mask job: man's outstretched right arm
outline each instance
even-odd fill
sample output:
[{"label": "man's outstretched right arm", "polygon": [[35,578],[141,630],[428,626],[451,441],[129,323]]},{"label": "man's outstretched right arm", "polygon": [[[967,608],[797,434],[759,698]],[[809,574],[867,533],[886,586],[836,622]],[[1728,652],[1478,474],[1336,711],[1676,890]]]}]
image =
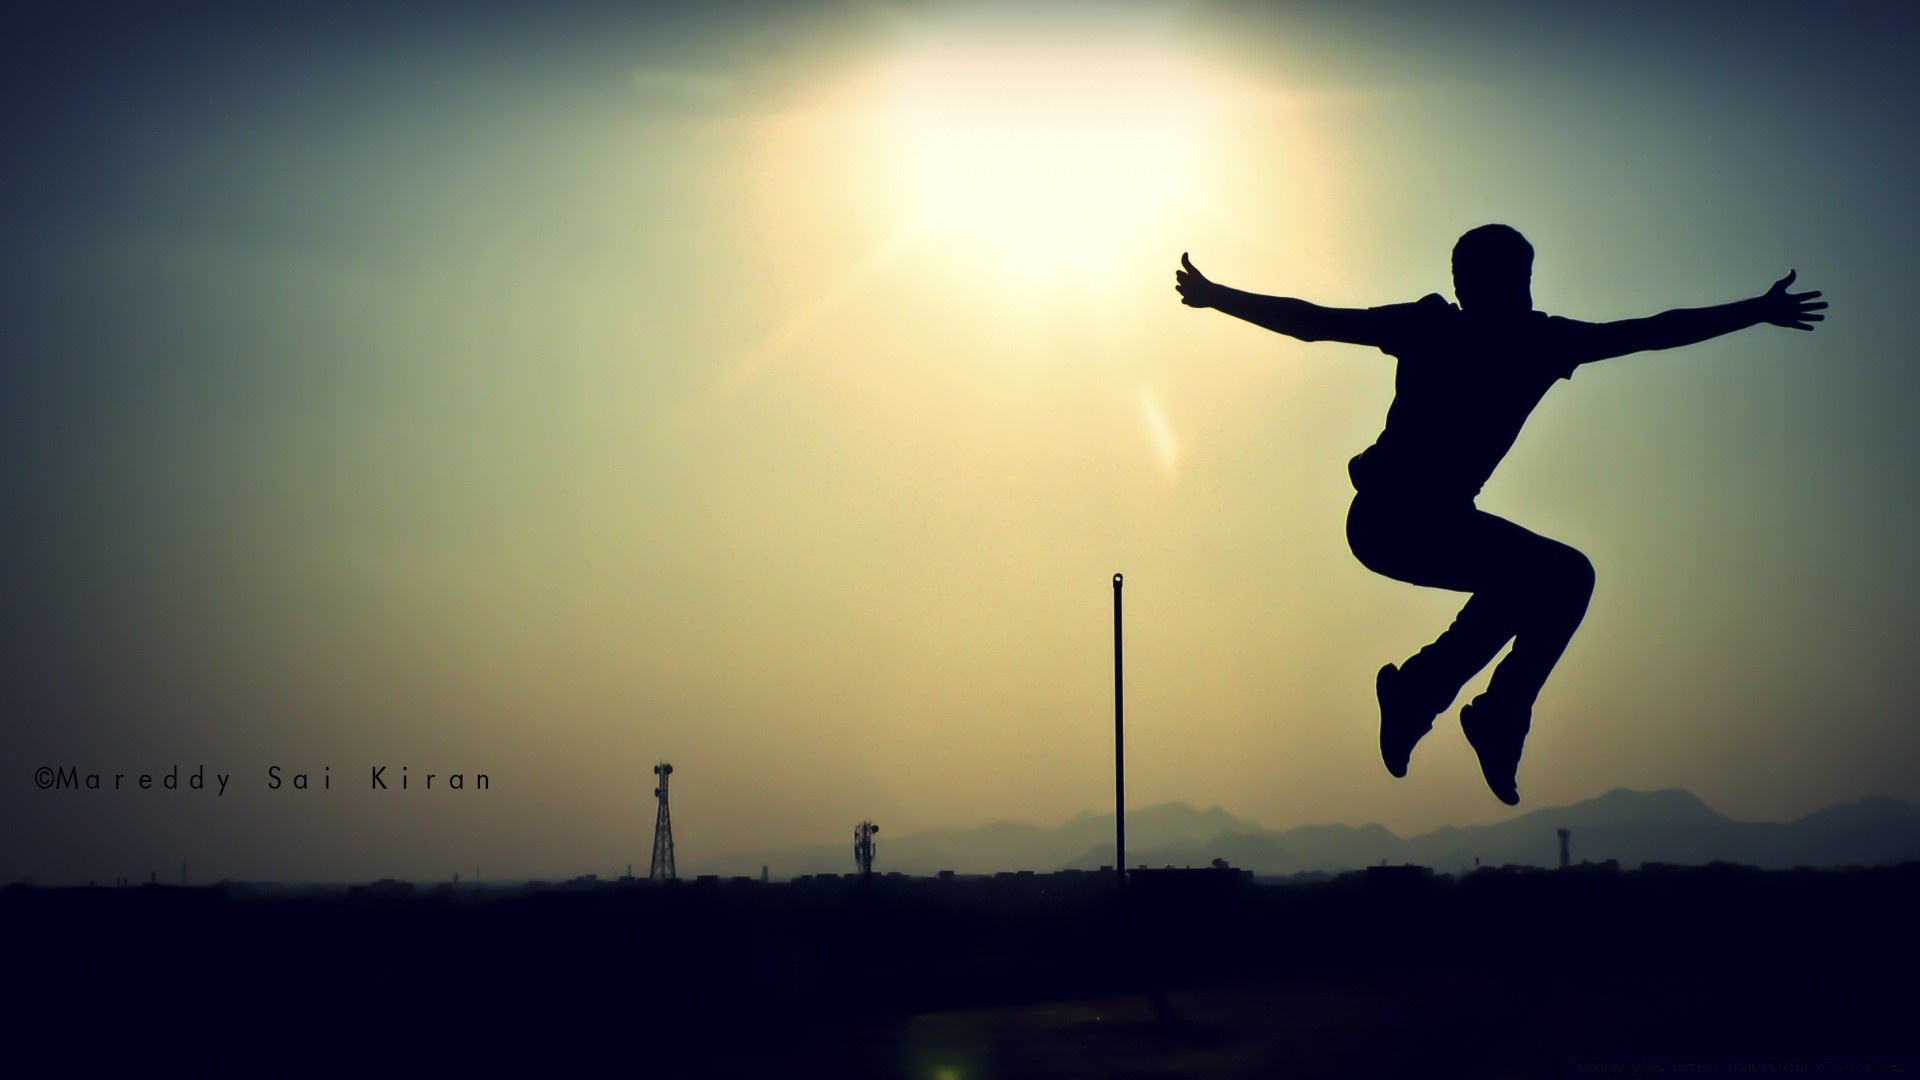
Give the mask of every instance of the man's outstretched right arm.
[{"label": "man's outstretched right arm", "polygon": [[1331,340],[1366,345],[1380,346],[1385,329],[1375,312],[1367,309],[1328,308],[1299,299],[1246,292],[1215,283],[1198,272],[1184,252],[1181,258],[1182,269],[1176,271],[1176,289],[1185,305],[1197,308],[1213,308],[1266,329],[1305,341]]}]

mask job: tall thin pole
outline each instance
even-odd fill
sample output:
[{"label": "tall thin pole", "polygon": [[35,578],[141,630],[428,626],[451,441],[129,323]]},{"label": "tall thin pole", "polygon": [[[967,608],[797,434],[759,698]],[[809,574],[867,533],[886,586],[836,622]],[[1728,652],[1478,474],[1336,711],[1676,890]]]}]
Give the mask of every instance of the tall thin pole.
[{"label": "tall thin pole", "polygon": [[1124,755],[1122,633],[1122,604],[1123,574],[1115,573],[1112,577],[1114,622],[1115,772],[1116,809],[1116,859],[1115,868],[1119,885],[1124,888],[1126,880],[1126,857],[1124,807]]}]

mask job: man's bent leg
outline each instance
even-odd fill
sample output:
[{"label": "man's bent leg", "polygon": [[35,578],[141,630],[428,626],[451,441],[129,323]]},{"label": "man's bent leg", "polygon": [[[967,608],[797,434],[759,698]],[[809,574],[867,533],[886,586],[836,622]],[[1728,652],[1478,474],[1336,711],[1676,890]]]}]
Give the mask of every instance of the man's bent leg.
[{"label": "man's bent leg", "polygon": [[1524,593],[1525,601],[1516,613],[1517,625],[1511,653],[1498,665],[1485,696],[1499,703],[1506,712],[1530,712],[1544,684],[1585,616],[1596,578],[1591,563],[1581,552],[1569,546],[1549,541],[1553,548],[1541,550],[1532,575],[1534,584]]},{"label": "man's bent leg", "polygon": [[1381,710],[1380,749],[1387,768],[1394,777],[1405,776],[1413,749],[1431,728],[1434,718],[1451,704],[1462,686],[1477,674],[1514,634],[1510,603],[1504,601],[1504,590],[1488,589],[1473,595],[1452,624],[1440,637],[1396,669],[1391,663],[1380,670],[1375,683]]},{"label": "man's bent leg", "polygon": [[[1511,638],[1515,648],[1496,671],[1490,690],[1461,710],[1462,728],[1476,753],[1489,788],[1509,806],[1519,801],[1515,778],[1536,697],[1583,617],[1593,585],[1592,565],[1577,550],[1480,510],[1461,513],[1381,514],[1388,528],[1360,512],[1349,516],[1349,535],[1356,554],[1373,570],[1411,583],[1474,592],[1453,625],[1406,665],[1400,684],[1401,740],[1408,750],[1431,725],[1425,722],[1408,742],[1407,716],[1439,710]],[[1390,720],[1387,671],[1382,671],[1382,755],[1389,751]],[[1419,708],[1405,704],[1419,695]]]},{"label": "man's bent leg", "polygon": [[1510,589],[1489,586],[1473,594],[1447,629],[1403,664],[1400,670],[1436,713],[1447,709],[1461,688],[1484,668],[1515,635],[1518,622],[1515,600]]},{"label": "man's bent leg", "polygon": [[1577,549],[1545,540],[1534,548],[1529,563],[1531,583],[1518,614],[1520,621],[1512,650],[1497,668],[1487,691],[1461,709],[1461,727],[1474,750],[1489,788],[1507,805],[1518,804],[1517,770],[1530,724],[1533,705],[1545,682],[1583,618],[1594,586],[1592,564]]},{"label": "man's bent leg", "polygon": [[1443,507],[1414,505],[1364,496],[1356,498],[1348,518],[1349,544],[1360,561],[1374,571],[1408,583],[1474,593],[1450,628],[1399,668],[1387,664],[1376,676],[1376,691],[1381,711],[1380,748],[1387,770],[1397,778],[1405,775],[1412,750],[1465,684],[1495,656],[1516,631],[1515,592],[1507,577],[1513,565],[1500,554],[1517,545],[1515,538],[1540,540],[1528,532],[1465,504]]},{"label": "man's bent leg", "polygon": [[1531,553],[1539,546],[1556,543],[1468,504],[1442,509],[1379,511],[1357,499],[1349,521],[1349,538],[1356,555],[1373,571],[1412,584],[1472,593],[1450,626],[1400,667],[1402,693],[1434,714],[1446,709],[1465,684],[1494,659],[1522,625]]}]

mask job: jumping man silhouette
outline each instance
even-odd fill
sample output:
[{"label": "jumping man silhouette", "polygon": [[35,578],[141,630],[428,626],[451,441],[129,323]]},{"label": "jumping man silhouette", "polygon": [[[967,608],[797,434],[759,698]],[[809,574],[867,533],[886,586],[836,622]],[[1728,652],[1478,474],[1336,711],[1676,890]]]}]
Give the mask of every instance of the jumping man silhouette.
[{"label": "jumping man silhouette", "polygon": [[1209,281],[1183,253],[1175,284],[1184,305],[1217,310],[1300,341],[1336,341],[1375,347],[1397,359],[1395,394],[1379,439],[1349,463],[1355,494],[1346,523],[1349,546],[1364,567],[1396,580],[1472,594],[1450,627],[1403,664],[1382,666],[1376,679],[1382,758],[1392,776],[1405,776],[1412,750],[1470,679],[1511,642],[1486,691],[1461,708],[1460,721],[1489,787],[1508,806],[1519,802],[1515,777],[1537,696],[1585,613],[1595,579],[1583,553],[1475,507],[1475,498],[1547,391],[1581,365],[1641,351],[1687,346],[1762,323],[1808,331],[1824,317],[1819,292],[1790,293],[1792,270],[1759,297],[1706,308],[1671,310],[1651,317],[1603,323],[1583,322],[1534,311],[1531,298],[1532,245],[1511,226],[1492,224],[1469,230],[1456,244],[1451,258],[1457,306],[1432,293],[1416,302],[1364,309],[1327,308],[1294,298],[1250,294]]}]

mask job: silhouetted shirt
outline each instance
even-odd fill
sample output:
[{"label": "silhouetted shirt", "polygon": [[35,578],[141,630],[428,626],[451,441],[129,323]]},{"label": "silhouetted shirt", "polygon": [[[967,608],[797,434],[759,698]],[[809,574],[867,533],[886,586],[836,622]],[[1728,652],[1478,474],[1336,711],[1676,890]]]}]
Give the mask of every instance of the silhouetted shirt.
[{"label": "silhouetted shirt", "polygon": [[1447,502],[1473,499],[1515,441],[1528,416],[1557,379],[1570,378],[1582,355],[1588,353],[1594,325],[1534,311],[1516,319],[1498,321],[1468,314],[1435,293],[1416,302],[1368,309],[1370,338],[1384,352],[1397,358],[1395,397],[1376,443],[1351,460],[1349,471],[1356,490]]}]

